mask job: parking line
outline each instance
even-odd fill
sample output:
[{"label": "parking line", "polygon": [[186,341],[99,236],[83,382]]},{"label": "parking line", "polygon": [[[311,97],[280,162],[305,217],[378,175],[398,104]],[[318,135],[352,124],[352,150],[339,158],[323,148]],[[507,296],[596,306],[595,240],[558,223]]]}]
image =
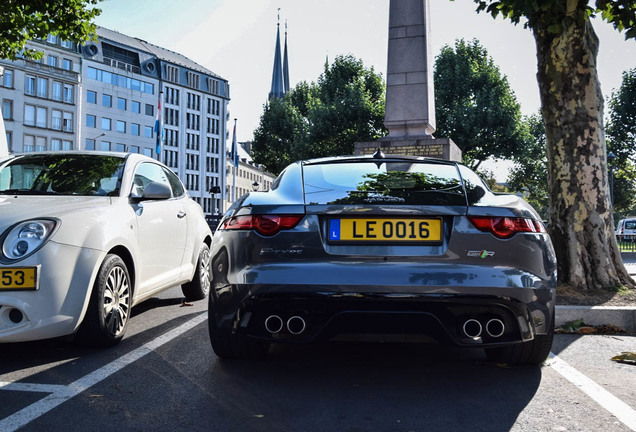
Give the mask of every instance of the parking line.
[{"label": "parking line", "polygon": [[550,352],[550,366],[561,375],[608,411],[624,424],[632,430],[636,431],[636,411],[628,405],[610,393],[602,387],[558,357],[554,354]]},{"label": "parking line", "polygon": [[[93,386],[132,363],[205,321],[208,313],[203,313],[176,328],[162,335],[142,346],[66,386],[44,386],[40,388],[53,390],[53,393],[0,421],[0,431],[7,432],[13,432],[32,421]],[[18,383],[0,383],[0,389],[13,390],[12,386],[18,385]],[[28,388],[29,384],[24,384],[24,389]]]}]

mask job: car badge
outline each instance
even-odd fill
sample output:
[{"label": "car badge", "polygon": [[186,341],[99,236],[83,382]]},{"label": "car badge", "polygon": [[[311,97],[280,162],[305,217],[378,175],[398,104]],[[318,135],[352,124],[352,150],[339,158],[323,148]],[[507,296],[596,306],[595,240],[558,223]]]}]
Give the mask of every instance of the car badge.
[{"label": "car badge", "polygon": [[494,256],[496,252],[492,251],[483,250],[481,251],[468,251],[467,256],[472,257],[484,258]]}]

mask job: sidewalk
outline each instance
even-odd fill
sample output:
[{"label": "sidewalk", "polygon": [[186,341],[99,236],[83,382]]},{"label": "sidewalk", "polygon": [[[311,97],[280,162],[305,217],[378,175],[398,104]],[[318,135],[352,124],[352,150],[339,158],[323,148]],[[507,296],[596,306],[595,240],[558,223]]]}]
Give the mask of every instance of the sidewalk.
[{"label": "sidewalk", "polygon": [[[629,332],[636,333],[636,307],[622,306],[618,307],[614,306],[563,306],[557,305],[555,313],[555,325],[558,327],[567,322],[582,319],[587,324],[596,326],[610,324],[617,326]],[[636,260],[631,256],[623,256],[625,266],[631,276],[636,279]]]}]

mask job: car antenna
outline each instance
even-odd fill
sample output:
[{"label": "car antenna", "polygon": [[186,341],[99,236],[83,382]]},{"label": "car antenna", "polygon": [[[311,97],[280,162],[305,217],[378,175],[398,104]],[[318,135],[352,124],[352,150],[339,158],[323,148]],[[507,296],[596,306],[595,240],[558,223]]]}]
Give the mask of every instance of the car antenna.
[{"label": "car antenna", "polygon": [[383,159],[385,158],[385,154],[382,152],[380,148],[378,148],[376,152],[373,154],[373,158],[376,159]]}]

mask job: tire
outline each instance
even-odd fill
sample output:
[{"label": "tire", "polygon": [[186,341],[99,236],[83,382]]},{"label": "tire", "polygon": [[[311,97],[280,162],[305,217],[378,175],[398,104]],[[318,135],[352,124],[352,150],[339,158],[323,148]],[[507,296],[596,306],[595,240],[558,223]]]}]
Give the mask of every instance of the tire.
[{"label": "tire", "polygon": [[100,267],[92,292],[88,308],[82,324],[78,333],[78,341],[83,344],[104,347],[116,345],[124,336],[129,319],[132,302],[132,290],[129,273],[125,264],[119,256],[109,253]]},{"label": "tire", "polygon": [[214,352],[220,359],[261,359],[266,357],[269,349],[269,343],[252,340],[245,336],[233,333],[231,329],[218,328],[214,311],[213,298],[212,293],[209,297],[208,316],[208,323],[211,345]]},{"label": "tire", "polygon": [[549,355],[552,345],[554,334],[554,319],[546,335],[536,335],[532,341],[525,342],[507,347],[485,349],[486,356],[490,361],[512,365],[538,365],[544,362]]},{"label": "tire", "polygon": [[209,293],[211,284],[210,277],[210,250],[208,245],[204,243],[200,250],[194,274],[192,281],[186,283],[181,286],[184,295],[187,301],[203,300]]}]

